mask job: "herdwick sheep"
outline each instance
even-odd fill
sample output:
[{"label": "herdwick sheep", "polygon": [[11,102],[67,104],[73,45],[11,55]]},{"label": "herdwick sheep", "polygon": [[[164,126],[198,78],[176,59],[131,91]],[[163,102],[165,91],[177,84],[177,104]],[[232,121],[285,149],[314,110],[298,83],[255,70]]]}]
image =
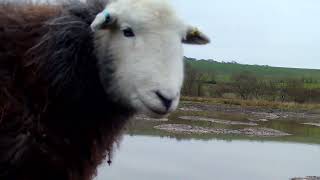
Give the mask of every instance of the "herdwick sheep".
[{"label": "herdwick sheep", "polygon": [[163,117],[175,110],[178,104],[183,78],[183,52],[182,43],[195,44],[205,44],[209,42],[208,38],[198,30],[180,20],[165,0],[113,0],[105,4],[99,1],[89,2],[72,1],[61,4],[25,3],[0,3],[0,180],[89,180],[94,177],[97,167],[107,156],[111,156],[113,146],[117,141],[123,127],[130,117],[141,112],[154,117]]}]

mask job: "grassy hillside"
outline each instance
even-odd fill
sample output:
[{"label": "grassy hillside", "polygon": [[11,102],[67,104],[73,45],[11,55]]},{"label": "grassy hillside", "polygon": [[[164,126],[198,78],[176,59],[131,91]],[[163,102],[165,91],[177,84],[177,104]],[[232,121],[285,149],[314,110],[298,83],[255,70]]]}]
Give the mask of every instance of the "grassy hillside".
[{"label": "grassy hillside", "polygon": [[268,80],[278,80],[291,79],[289,78],[296,79],[301,79],[303,78],[311,80],[310,85],[313,84],[313,86],[319,86],[316,84],[320,84],[320,70],[314,69],[307,69],[289,68],[275,67],[255,65],[246,65],[234,63],[224,63],[218,62],[211,60],[198,60],[190,58],[185,58],[186,62],[190,64],[192,67],[201,71],[213,71],[216,75],[216,80],[219,81],[225,81],[223,82],[229,81],[232,74],[241,72],[246,71],[250,72],[256,75],[257,77]]}]

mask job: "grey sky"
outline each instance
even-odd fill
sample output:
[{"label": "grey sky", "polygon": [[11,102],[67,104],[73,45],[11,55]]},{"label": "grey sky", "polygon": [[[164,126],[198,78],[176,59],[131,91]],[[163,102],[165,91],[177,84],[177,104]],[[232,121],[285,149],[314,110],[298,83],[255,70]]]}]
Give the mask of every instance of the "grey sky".
[{"label": "grey sky", "polygon": [[234,60],[240,63],[270,65],[275,66],[313,68],[320,69],[320,0],[171,0],[182,17],[192,24],[197,25],[200,29],[208,34],[213,42],[208,46],[186,46],[185,52],[186,56],[204,59],[212,59],[220,61],[230,61]]}]

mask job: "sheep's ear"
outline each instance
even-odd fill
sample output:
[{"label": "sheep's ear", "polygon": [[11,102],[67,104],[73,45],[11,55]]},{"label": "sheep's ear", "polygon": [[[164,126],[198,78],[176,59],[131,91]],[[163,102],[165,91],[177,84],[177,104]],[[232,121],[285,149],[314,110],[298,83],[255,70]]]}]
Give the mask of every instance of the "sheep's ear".
[{"label": "sheep's ear", "polygon": [[102,29],[106,29],[114,24],[116,20],[115,16],[111,14],[105,9],[105,10],[96,15],[96,16],[90,27],[91,27],[92,31],[96,31]]},{"label": "sheep's ear", "polygon": [[193,44],[202,45],[210,43],[210,39],[203,33],[201,31],[194,27],[188,27],[187,30],[186,34],[182,41],[183,43],[188,44]]}]

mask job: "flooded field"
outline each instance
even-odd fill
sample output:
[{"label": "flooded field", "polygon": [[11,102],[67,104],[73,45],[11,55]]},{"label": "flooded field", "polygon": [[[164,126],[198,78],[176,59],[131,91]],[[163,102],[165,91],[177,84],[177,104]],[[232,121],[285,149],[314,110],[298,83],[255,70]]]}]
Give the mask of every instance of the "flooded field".
[{"label": "flooded field", "polygon": [[157,120],[144,117],[138,117],[129,124],[126,130],[127,134],[123,138],[119,148],[115,152],[112,166],[101,166],[96,180],[130,180],[134,179],[145,180],[231,180],[239,179],[254,180],[288,180],[295,177],[320,176],[320,129],[318,125],[320,121],[320,115],[312,112],[289,112],[274,110],[264,110],[252,108],[243,108],[227,106],[221,106],[183,102],[179,110],[166,119]]}]

